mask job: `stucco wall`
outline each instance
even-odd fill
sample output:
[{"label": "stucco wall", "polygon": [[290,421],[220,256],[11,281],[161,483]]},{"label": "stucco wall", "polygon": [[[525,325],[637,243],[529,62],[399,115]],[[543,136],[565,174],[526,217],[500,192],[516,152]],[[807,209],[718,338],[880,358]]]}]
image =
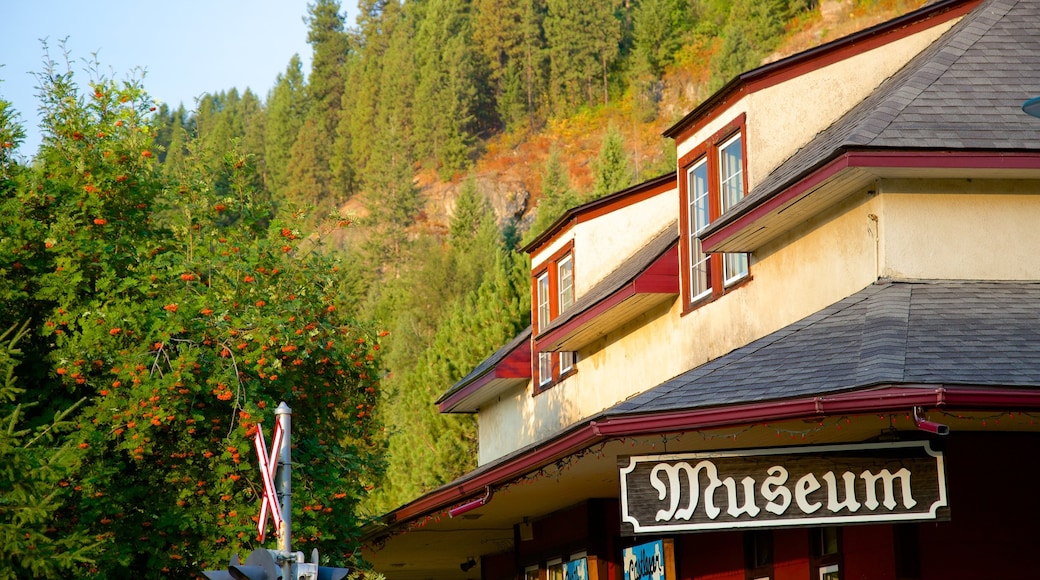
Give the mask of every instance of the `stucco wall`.
[{"label": "stucco wall", "polygon": [[900,180],[882,180],[880,187],[882,206],[879,220],[882,234],[883,276],[895,278],[1011,280],[1034,280],[1040,278],[1040,181],[968,180]]},{"label": "stucco wall", "polygon": [[532,256],[532,266],[536,269],[573,239],[575,299],[579,298],[593,286],[618,267],[623,259],[634,254],[676,217],[678,205],[678,190],[670,190],[591,220],[581,222],[568,230],[563,231],[547,246]]},{"label": "stucco wall", "polygon": [[740,114],[747,113],[746,124],[747,177],[750,190],[782,162],[843,114],[865,98],[886,79],[953,25],[954,21],[943,23],[921,32],[755,92],[735,102],[710,123],[686,140],[677,144],[677,153],[680,158],[737,118]]},{"label": "stucco wall", "polygon": [[486,462],[551,435],[572,424],[688,370],[802,318],[875,282],[878,273],[876,223],[869,216],[880,213],[880,199],[863,191],[850,196],[844,203],[810,220],[752,256],[749,280],[720,299],[682,316],[678,300],[655,309],[580,351],[576,374],[543,393],[532,397],[530,387],[519,390],[480,411],[480,462]]}]

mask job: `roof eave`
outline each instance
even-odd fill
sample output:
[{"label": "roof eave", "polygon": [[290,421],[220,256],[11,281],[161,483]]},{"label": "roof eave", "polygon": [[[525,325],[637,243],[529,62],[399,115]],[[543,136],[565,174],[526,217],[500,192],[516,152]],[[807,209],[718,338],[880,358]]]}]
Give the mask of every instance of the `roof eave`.
[{"label": "roof eave", "polygon": [[[753,240],[769,240],[779,235],[785,230],[779,229],[767,234],[761,233],[763,222],[786,212],[794,205],[824,189],[829,184],[854,171],[861,172],[867,182],[896,172],[917,171],[943,172],[949,178],[980,177],[979,171],[988,171],[993,176],[1022,177],[1037,172],[1031,178],[1040,178],[1040,152],[995,150],[989,151],[955,151],[876,149],[839,149],[810,170],[763,195],[751,195],[704,230],[699,237],[705,252],[740,252],[753,251],[762,244]],[[833,194],[830,203],[835,203],[854,190]],[[789,222],[796,223],[802,221],[804,216],[791,211]],[[862,185],[865,181],[861,179],[853,182]]]},{"label": "roof eave", "polygon": [[677,242],[673,244],[646,269],[618,290],[580,312],[575,313],[564,323],[547,330],[534,338],[539,349],[558,351],[574,351],[628,322],[637,316],[674,297],[679,294],[679,276]]},{"label": "roof eave", "polygon": [[[382,521],[391,528],[447,508],[496,486],[508,482],[607,439],[640,435],[669,433],[690,430],[836,415],[904,411],[917,407],[926,408],[1031,411],[1040,409],[1040,390],[1027,388],[914,384],[888,384],[834,393],[780,400],[644,414],[604,413],[578,424],[557,436],[511,456],[497,464],[478,470],[423,496],[385,516]],[[380,527],[361,539],[366,542],[386,533],[386,528]]]}]

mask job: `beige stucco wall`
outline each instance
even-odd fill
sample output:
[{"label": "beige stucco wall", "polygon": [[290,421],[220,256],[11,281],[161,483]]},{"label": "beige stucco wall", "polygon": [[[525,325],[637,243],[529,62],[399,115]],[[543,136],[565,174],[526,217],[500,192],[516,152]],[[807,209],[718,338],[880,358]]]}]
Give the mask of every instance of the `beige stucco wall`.
[{"label": "beige stucco wall", "polygon": [[970,180],[913,180],[901,179],[880,181],[882,206],[879,219],[882,235],[882,258],[885,276],[894,278],[933,279],[1032,280],[1040,279],[1040,181]]},{"label": "beige stucco wall", "polygon": [[676,219],[678,208],[678,191],[673,189],[594,219],[579,223],[569,230],[563,232],[550,244],[532,256],[532,264],[535,269],[570,241],[574,242],[574,271],[575,299],[579,298],[593,286],[620,265],[621,261],[636,252],[672,221]]},{"label": "beige stucco wall", "polygon": [[751,279],[726,295],[683,316],[677,300],[648,313],[579,353],[578,373],[543,394],[532,397],[529,386],[480,411],[480,461],[484,463],[553,434],[627,398],[811,314],[871,284],[880,277],[910,279],[1040,280],[1040,181],[905,179],[879,179],[872,191],[858,191],[752,254]]},{"label": "beige stucco wall", "polygon": [[869,216],[880,213],[880,199],[864,191],[856,193],[839,206],[811,220],[752,256],[751,279],[721,298],[683,316],[678,300],[653,310],[579,352],[578,372],[546,392],[532,397],[529,385],[480,411],[480,462],[484,463],[549,436],[578,421],[599,412],[694,367],[785,326],[855,292],[877,280],[877,224]]},{"label": "beige stucco wall", "polygon": [[792,154],[868,95],[886,79],[953,25],[951,20],[918,33],[756,92],[736,101],[709,124],[686,140],[677,144],[677,154],[681,157],[736,119],[740,114],[747,113],[746,126],[747,175],[749,190]]}]

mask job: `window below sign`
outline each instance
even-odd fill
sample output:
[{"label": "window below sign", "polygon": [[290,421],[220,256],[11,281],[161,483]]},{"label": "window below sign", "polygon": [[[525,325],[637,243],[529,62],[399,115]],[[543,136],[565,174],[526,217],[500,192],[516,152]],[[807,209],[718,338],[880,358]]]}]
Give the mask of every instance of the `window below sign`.
[{"label": "window below sign", "polygon": [[755,530],[744,533],[745,572],[746,580],[770,580],[773,576],[773,534],[771,530]]},{"label": "window below sign", "polygon": [[551,560],[546,563],[547,571],[547,580],[564,580],[564,571],[562,559],[554,559],[556,560]]},{"label": "window below sign", "polygon": [[813,580],[842,580],[841,569],[841,529],[837,527],[823,527],[810,530],[811,550],[811,565],[814,572]]}]

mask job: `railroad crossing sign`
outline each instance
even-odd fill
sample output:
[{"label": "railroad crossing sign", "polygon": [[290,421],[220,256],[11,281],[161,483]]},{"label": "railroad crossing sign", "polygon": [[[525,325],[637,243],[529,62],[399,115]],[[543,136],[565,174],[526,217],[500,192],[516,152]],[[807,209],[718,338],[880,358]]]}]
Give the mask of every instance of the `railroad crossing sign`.
[{"label": "railroad crossing sign", "polygon": [[257,430],[253,440],[257,452],[263,483],[263,496],[258,523],[259,541],[263,543],[266,533],[268,512],[274,522],[276,533],[280,536],[283,519],[280,503],[274,485],[274,479],[278,466],[278,459],[283,439],[283,433],[280,422],[276,422],[270,452],[267,449],[261,426],[257,423]]}]

